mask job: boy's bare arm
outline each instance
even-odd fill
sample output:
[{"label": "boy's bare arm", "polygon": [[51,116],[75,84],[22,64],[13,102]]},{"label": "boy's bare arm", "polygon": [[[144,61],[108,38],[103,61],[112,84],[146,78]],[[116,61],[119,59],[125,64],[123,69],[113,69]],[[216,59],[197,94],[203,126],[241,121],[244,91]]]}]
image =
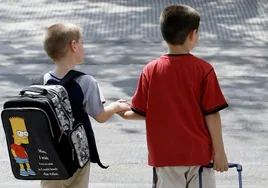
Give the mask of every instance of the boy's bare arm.
[{"label": "boy's bare arm", "polygon": [[128,111],[123,111],[116,113],[119,115],[123,118],[129,120],[145,120],[145,117],[138,114],[130,110],[126,110]]},{"label": "boy's bare arm", "polygon": [[228,169],[228,163],[227,156],[226,156],[223,142],[222,131],[221,121],[220,114],[221,113],[217,112],[206,116],[205,117],[206,124],[210,133],[212,140],[213,147],[215,152],[214,163],[214,169],[217,171],[222,171],[220,172],[227,171]]},{"label": "boy's bare arm", "polygon": [[117,101],[112,103],[108,106],[104,107],[103,111],[100,113],[94,118],[97,122],[102,123],[106,122],[109,119],[116,113],[122,111],[129,110],[130,108],[129,104],[120,102]]}]

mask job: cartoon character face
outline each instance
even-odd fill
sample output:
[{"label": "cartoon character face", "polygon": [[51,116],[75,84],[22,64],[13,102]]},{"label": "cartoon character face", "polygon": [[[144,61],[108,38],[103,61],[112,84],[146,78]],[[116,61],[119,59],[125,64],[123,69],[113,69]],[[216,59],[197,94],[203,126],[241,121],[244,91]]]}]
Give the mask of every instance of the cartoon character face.
[{"label": "cartoon character face", "polygon": [[10,118],[9,118],[11,125],[13,134],[14,142],[15,143],[20,145],[21,144],[29,144],[28,134],[25,123],[23,118],[17,117],[12,117]]}]

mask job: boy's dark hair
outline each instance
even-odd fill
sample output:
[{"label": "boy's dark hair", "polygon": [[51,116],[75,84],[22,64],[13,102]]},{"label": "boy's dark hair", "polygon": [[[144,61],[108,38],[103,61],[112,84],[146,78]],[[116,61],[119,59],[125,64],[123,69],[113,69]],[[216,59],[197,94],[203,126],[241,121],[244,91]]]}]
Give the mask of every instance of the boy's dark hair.
[{"label": "boy's dark hair", "polygon": [[194,30],[199,28],[200,16],[200,14],[194,9],[189,6],[180,4],[178,5],[172,5],[165,8],[162,12],[160,16],[160,24],[162,35],[165,41],[169,44],[176,45],[183,45],[190,31]]}]

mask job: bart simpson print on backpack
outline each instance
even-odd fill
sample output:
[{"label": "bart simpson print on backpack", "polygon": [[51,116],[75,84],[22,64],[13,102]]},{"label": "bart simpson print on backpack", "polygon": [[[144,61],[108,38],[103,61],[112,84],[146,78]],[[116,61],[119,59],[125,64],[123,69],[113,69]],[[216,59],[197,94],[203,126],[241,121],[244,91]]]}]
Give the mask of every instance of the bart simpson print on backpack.
[{"label": "bart simpson print on backpack", "polygon": [[[13,134],[14,143],[10,145],[12,156],[13,154],[14,159],[16,162],[20,167],[20,175],[23,176],[36,175],[36,174],[31,168],[29,161],[28,155],[25,149],[22,145],[23,144],[29,144],[28,134],[25,123],[24,119],[19,117],[12,117],[8,119],[10,121]],[[26,170],[25,168],[26,166]]]}]

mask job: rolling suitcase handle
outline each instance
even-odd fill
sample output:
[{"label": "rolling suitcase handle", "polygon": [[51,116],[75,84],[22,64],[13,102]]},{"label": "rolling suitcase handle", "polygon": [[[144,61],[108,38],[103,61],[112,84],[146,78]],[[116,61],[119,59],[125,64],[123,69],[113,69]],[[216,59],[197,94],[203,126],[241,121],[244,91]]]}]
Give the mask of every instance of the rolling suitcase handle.
[{"label": "rolling suitcase handle", "polygon": [[[242,165],[235,163],[228,163],[229,168],[236,168],[238,173],[239,187],[240,188],[242,188]],[[209,165],[205,166],[201,166],[199,170],[199,188],[202,188],[202,176],[203,168],[213,168],[213,163],[209,163]]]}]

